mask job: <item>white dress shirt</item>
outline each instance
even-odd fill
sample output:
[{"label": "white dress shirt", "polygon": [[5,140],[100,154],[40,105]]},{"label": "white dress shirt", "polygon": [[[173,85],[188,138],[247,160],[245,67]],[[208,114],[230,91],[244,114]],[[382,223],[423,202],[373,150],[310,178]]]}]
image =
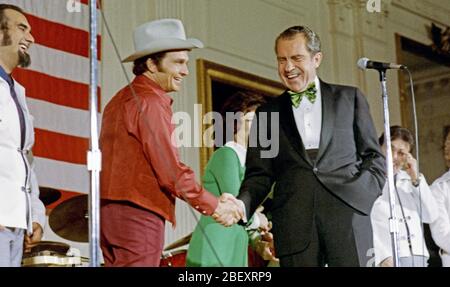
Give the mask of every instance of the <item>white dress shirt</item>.
[{"label": "white dress shirt", "polygon": [[435,242],[441,249],[440,254],[442,261],[443,267],[450,267],[450,170],[436,180],[434,182],[430,187],[438,208],[439,217],[430,226],[432,236]]},{"label": "white dress shirt", "polygon": [[246,155],[246,148],[240,144],[234,141],[227,141],[224,146],[228,147],[234,150],[238,157],[241,165],[244,169],[245,165]]},{"label": "white dress shirt", "polygon": [[317,90],[315,103],[313,104],[305,97],[302,98],[300,105],[296,108],[292,106],[293,111],[296,125],[300,135],[303,143],[306,150],[313,149],[318,149],[320,144],[320,140],[322,123],[322,101],[321,96],[320,81],[316,75],[315,81],[315,85]]}]

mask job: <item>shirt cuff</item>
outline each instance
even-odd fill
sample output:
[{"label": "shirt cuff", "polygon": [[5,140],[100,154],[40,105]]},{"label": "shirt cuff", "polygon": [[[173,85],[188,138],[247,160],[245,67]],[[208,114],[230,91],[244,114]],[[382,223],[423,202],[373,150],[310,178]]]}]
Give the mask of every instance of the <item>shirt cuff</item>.
[{"label": "shirt cuff", "polygon": [[252,217],[252,221],[250,225],[246,227],[248,228],[246,229],[258,229],[260,226],[260,221],[259,217],[256,212]]},{"label": "shirt cuff", "polygon": [[42,230],[44,230],[46,225],[46,219],[44,214],[44,217],[40,216],[33,216],[32,221],[33,223],[37,223],[41,226]]}]

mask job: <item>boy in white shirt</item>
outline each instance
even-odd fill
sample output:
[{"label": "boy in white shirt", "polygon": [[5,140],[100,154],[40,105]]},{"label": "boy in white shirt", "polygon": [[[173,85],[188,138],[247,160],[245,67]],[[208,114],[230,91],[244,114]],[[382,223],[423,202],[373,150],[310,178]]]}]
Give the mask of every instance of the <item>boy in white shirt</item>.
[{"label": "boy in white shirt", "polygon": [[[411,154],[411,150],[414,144],[413,136],[408,129],[397,126],[392,126],[390,130],[391,135],[392,153],[394,172],[394,181],[396,201],[396,216],[398,220],[398,254],[401,267],[426,267],[429,254],[424,240],[422,223],[430,223],[436,220],[438,216],[436,202],[423,175],[417,173],[417,162]],[[371,220],[373,228],[375,256],[375,266],[389,267],[393,267],[393,259],[391,237],[389,226],[390,210],[388,184],[386,183],[381,196],[376,200],[371,213]],[[378,141],[382,146],[382,150],[386,155],[386,147],[383,134]]]}]

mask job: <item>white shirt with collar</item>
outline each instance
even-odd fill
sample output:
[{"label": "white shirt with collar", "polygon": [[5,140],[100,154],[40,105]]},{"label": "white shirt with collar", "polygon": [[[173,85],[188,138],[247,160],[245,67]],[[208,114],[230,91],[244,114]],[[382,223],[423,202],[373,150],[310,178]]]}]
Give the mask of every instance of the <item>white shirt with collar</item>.
[{"label": "white shirt with collar", "polygon": [[228,147],[234,150],[238,157],[241,165],[243,167],[245,167],[246,153],[246,148],[240,144],[234,141],[227,141],[224,146]]},{"label": "white shirt with collar", "polygon": [[295,122],[303,143],[306,150],[313,149],[318,149],[320,144],[320,140],[322,123],[322,104],[320,84],[319,78],[316,76],[314,81],[317,90],[315,103],[313,104],[305,97],[302,98],[300,105],[296,108],[292,106]]},{"label": "white shirt with collar", "polygon": [[432,236],[435,242],[441,249],[440,255],[442,260],[443,267],[450,267],[450,170],[434,181],[430,188],[433,195],[436,201],[439,215],[438,219],[431,224],[430,225]]},{"label": "white shirt with collar", "polygon": [[[431,223],[437,219],[438,215],[436,202],[423,175],[420,176],[420,184],[417,188],[413,186],[410,176],[405,171],[401,170],[397,173],[395,185],[396,185],[398,192],[396,196],[396,205],[395,210],[398,221],[399,257],[407,257],[414,255],[429,257],[423,234],[423,229],[421,223],[421,217],[423,223]],[[389,226],[390,210],[388,186],[386,182],[382,194],[375,202],[371,212],[371,219],[373,230],[373,236],[375,256],[375,266],[377,266],[385,259],[392,256],[391,236]],[[406,224],[408,224],[412,248],[412,255],[408,243]],[[398,197],[399,195],[404,213],[404,218],[403,216]],[[419,215],[421,210],[422,216]]]}]

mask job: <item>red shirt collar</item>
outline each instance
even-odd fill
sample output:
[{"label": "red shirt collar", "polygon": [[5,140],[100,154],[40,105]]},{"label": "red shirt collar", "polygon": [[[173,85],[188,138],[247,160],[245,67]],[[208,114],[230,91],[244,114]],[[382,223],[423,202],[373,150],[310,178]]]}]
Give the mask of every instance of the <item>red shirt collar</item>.
[{"label": "red shirt collar", "polygon": [[133,84],[138,85],[143,85],[148,87],[145,89],[149,89],[151,90],[159,96],[160,96],[163,101],[169,105],[172,105],[173,101],[172,97],[171,97],[154,81],[148,77],[142,74],[135,77]]}]

